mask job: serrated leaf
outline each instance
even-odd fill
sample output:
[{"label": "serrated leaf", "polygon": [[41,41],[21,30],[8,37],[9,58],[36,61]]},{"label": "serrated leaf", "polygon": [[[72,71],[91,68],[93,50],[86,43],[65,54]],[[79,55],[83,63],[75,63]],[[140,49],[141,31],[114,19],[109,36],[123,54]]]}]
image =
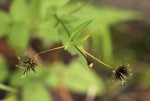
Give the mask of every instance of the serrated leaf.
[{"label": "serrated leaf", "polygon": [[29,83],[25,85],[24,84],[22,95],[23,93],[22,97],[22,101],[52,101],[51,95],[50,94],[46,88],[44,87],[45,86],[41,84],[43,83],[38,82],[34,82],[34,85],[33,83]]},{"label": "serrated leaf", "polygon": [[10,7],[10,12],[15,21],[23,21],[27,18],[28,14],[27,7],[25,0],[13,0],[13,1]]},{"label": "serrated leaf", "polygon": [[84,31],[87,26],[93,21],[91,20],[89,20],[85,22],[76,27],[72,32],[70,39],[71,40],[72,40],[77,37],[83,32],[81,31]]},{"label": "serrated leaf", "polygon": [[80,45],[88,39],[90,35],[87,35],[81,39],[78,43],[78,45]]}]

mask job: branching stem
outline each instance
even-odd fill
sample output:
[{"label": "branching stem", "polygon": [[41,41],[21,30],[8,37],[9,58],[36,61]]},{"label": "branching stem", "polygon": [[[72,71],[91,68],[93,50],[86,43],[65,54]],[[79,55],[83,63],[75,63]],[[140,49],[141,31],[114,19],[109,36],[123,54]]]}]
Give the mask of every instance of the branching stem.
[{"label": "branching stem", "polygon": [[[112,67],[109,65],[105,63],[104,62],[96,58],[96,57],[95,57],[94,56],[78,46],[75,46],[75,48],[84,56],[84,58],[86,59],[88,65],[91,63],[87,57],[86,56],[85,54],[87,54],[90,57],[99,62],[99,63],[109,68],[112,69]],[[57,21],[60,22],[63,27],[68,35],[68,37],[70,37],[70,33],[69,31],[61,19],[59,19],[59,17],[56,14],[54,15]],[[70,40],[73,41],[73,40]],[[85,52],[83,53],[83,52]],[[85,54],[84,53],[85,53]]]},{"label": "branching stem", "polygon": [[[58,22],[60,22],[62,26],[66,32],[69,38],[70,36],[71,35],[69,31],[63,22],[57,15],[58,14],[54,14],[54,16]],[[86,60],[88,65],[91,63],[89,59],[88,59],[84,53],[82,53],[82,51],[76,46],[74,47],[83,55]],[[71,41],[73,41],[72,39]]]},{"label": "branching stem", "polygon": [[83,52],[85,53],[92,58],[97,61],[101,64],[102,64],[107,67],[111,69],[113,68],[109,65],[98,59],[91,54],[86,51],[78,46],[77,45],[78,49],[79,49]]}]

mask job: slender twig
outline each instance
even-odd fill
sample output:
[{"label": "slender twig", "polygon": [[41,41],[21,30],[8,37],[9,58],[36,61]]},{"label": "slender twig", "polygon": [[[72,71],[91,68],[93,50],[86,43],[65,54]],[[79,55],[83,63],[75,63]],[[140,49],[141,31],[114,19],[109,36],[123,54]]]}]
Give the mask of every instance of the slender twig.
[{"label": "slender twig", "polygon": [[111,69],[113,68],[109,65],[98,59],[91,54],[86,51],[78,46],[78,50],[79,49],[83,52],[85,53],[92,58],[97,61],[101,64],[102,64],[107,67]]},{"label": "slender twig", "polygon": [[42,51],[38,53],[34,56],[34,59],[36,59],[36,57],[40,54],[52,51],[64,48],[64,46],[60,46],[60,47],[53,48],[48,50]]}]

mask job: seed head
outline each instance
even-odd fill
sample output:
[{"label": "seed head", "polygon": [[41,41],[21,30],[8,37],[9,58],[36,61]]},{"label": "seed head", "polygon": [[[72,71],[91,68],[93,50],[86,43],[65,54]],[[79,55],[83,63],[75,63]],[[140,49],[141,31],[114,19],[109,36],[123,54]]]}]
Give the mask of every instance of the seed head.
[{"label": "seed head", "polygon": [[24,73],[23,73],[22,77],[26,76],[27,72],[31,69],[34,73],[36,73],[35,68],[37,65],[37,64],[34,59],[28,56],[26,56],[22,58],[18,57],[19,62],[18,66],[17,64],[16,66],[24,69]]},{"label": "seed head", "polygon": [[117,82],[118,83],[123,84],[126,80],[131,78],[132,76],[132,69],[129,68],[129,64],[124,64],[119,66],[115,69],[117,70],[112,71],[114,72],[114,78]]}]

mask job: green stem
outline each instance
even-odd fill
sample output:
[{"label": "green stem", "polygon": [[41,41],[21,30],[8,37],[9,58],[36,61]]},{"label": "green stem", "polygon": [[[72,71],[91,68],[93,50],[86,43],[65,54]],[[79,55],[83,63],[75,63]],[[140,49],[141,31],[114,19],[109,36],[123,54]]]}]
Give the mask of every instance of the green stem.
[{"label": "green stem", "polygon": [[81,49],[78,45],[78,49],[82,50],[81,51],[85,53],[92,58],[97,61],[101,64],[102,64],[107,67],[111,69],[113,68],[109,65],[98,59],[91,54],[86,51],[83,49]]},{"label": "green stem", "polygon": [[81,50],[76,46],[75,46],[78,51],[83,55],[86,60],[88,65],[92,64],[91,63],[91,61],[89,61],[89,60]]},{"label": "green stem", "polygon": [[55,13],[54,16],[58,22],[60,22],[63,27],[65,30],[68,36],[70,37],[70,32],[69,31],[61,19],[59,19],[59,18]]},{"label": "green stem", "polygon": [[10,92],[17,93],[17,89],[12,88],[1,83],[0,84],[0,89]]}]

